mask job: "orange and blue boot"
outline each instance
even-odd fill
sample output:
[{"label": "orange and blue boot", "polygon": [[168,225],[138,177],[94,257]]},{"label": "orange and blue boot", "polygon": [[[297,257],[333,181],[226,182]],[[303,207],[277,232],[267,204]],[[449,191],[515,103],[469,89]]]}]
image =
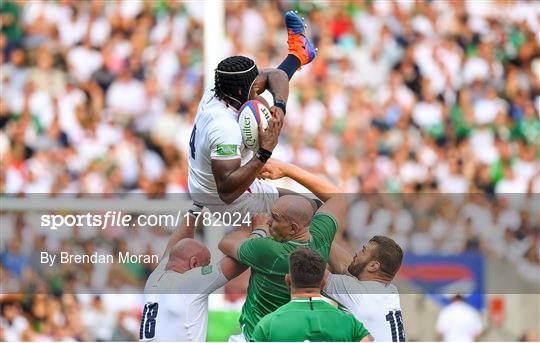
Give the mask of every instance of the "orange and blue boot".
[{"label": "orange and blue boot", "polygon": [[317,49],[313,45],[310,39],[306,37],[305,32],[306,25],[304,23],[303,18],[299,17],[295,11],[288,11],[285,15],[285,22],[288,33],[288,39],[287,41],[289,54],[292,54],[300,60],[301,66],[308,64],[316,57]]}]

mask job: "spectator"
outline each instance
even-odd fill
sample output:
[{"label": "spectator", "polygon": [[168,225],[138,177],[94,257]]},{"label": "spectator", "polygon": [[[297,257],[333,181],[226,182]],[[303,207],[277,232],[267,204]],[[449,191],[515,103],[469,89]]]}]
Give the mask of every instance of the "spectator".
[{"label": "spectator", "polygon": [[466,303],[461,295],[455,295],[452,299],[451,303],[442,309],[437,320],[436,328],[438,339],[447,342],[452,342],[456,341],[463,342],[472,342],[477,341],[482,331],[482,321],[479,313],[471,306]]},{"label": "spectator", "polygon": [[22,315],[21,310],[17,303],[4,303],[2,307],[2,316],[0,319],[1,326],[3,329],[3,335],[2,337],[3,341],[11,341],[9,342],[22,341],[23,339],[23,333],[29,328],[29,324],[25,317]]},{"label": "spectator", "polygon": [[21,249],[21,242],[18,240],[12,240],[9,244],[8,249],[1,254],[1,260],[6,269],[12,273],[18,278],[22,277],[23,272],[28,265],[29,264],[28,257]]}]

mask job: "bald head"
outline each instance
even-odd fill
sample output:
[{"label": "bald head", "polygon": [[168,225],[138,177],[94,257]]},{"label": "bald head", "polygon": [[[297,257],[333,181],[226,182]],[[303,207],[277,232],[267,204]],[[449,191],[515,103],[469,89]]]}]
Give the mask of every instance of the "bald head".
[{"label": "bald head", "polygon": [[210,259],[210,252],[203,244],[196,240],[189,238],[185,238],[176,243],[172,248],[169,254],[169,260],[166,267],[167,270],[173,270],[177,272],[182,273],[193,268],[209,265]]},{"label": "bald head", "polygon": [[272,211],[272,225],[270,229],[270,233],[275,240],[282,241],[290,240],[291,239],[306,232],[310,222],[314,213],[314,209],[312,203],[305,197],[297,195],[286,195],[279,198],[274,204]]},{"label": "bald head", "polygon": [[303,227],[307,227],[313,215],[313,207],[310,201],[306,198],[302,196],[298,195],[287,195],[279,198],[276,202],[274,208],[280,211],[284,217],[294,222]]}]

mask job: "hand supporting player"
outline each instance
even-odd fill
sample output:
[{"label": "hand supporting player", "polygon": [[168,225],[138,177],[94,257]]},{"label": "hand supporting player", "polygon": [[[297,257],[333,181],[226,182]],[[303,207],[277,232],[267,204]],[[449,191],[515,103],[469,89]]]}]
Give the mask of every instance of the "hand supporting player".
[{"label": "hand supporting player", "polygon": [[256,213],[258,214],[254,214],[251,221],[252,229],[267,228],[270,226],[271,217],[268,214],[264,213]]},{"label": "hand supporting player", "polygon": [[269,233],[268,231],[271,224],[271,218],[268,214],[262,213],[257,213],[252,216],[251,224],[252,226],[252,235],[254,235],[258,236],[262,238],[266,237],[270,234]]},{"label": "hand supporting player", "polygon": [[282,161],[281,161],[274,158],[267,161],[267,162],[263,167],[259,174],[259,179],[267,179],[274,180],[282,178],[287,176],[287,170],[288,164]]}]

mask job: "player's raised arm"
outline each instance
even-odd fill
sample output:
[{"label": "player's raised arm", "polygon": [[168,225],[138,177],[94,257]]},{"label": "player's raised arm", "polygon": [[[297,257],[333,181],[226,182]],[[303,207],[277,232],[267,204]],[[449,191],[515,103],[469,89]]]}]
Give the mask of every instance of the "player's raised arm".
[{"label": "player's raised arm", "polygon": [[219,263],[221,271],[225,277],[229,280],[231,280],[235,278],[244,272],[248,267],[249,266],[244,265],[236,260],[228,256],[225,256]]},{"label": "player's raised arm", "polygon": [[[344,230],[344,224],[347,212],[347,198],[346,194],[341,194],[339,188],[326,180],[303,169],[295,165],[283,162],[272,158],[263,168],[260,175],[262,178],[275,179],[281,178],[287,176],[301,184],[308,189],[320,199],[324,202],[317,212],[330,214],[336,221],[336,230]],[[333,241],[328,263],[332,272],[342,274],[347,274],[347,267],[352,260],[352,256],[341,244],[334,240]]]},{"label": "player's raised arm", "polygon": [[285,115],[286,108],[289,92],[289,80],[286,72],[280,69],[270,68],[261,70],[253,86],[254,91],[258,95],[267,90],[273,95],[275,105],[270,108],[271,113],[275,114],[282,120]]},{"label": "player's raised arm", "polygon": [[269,216],[260,214],[255,214],[252,219],[252,228],[243,228],[232,232],[226,235],[219,243],[218,248],[226,255],[236,260],[239,260],[238,254],[238,250],[241,245],[247,240],[251,238],[261,238],[266,236],[266,232],[264,231],[268,226]]},{"label": "player's raised arm", "polygon": [[276,179],[284,177],[289,177],[305,187],[325,203],[317,211],[331,214],[337,221],[338,227],[343,227],[347,211],[347,199],[346,194],[341,194],[340,189],[328,181],[295,165],[274,159],[270,159],[261,171],[260,176],[266,179]]},{"label": "player's raised arm", "polygon": [[[211,167],[213,173],[220,199],[226,203],[230,204],[246,191],[256,178],[277,144],[281,126],[274,114],[268,122],[268,126],[266,130],[259,129],[259,151],[254,155],[250,161],[241,167],[241,161],[239,157],[233,156],[233,158],[212,158]],[[219,153],[219,146],[216,151]]]},{"label": "player's raised arm", "polygon": [[220,243],[218,244],[218,248],[226,255],[237,260],[238,259],[237,252],[239,246],[246,240],[250,237],[251,233],[251,229],[247,228],[244,228],[231,232],[221,239]]},{"label": "player's raised arm", "polygon": [[195,226],[197,216],[199,215],[203,208],[200,206],[194,203],[188,211],[188,215],[191,218],[184,217],[180,227],[173,232],[170,237],[163,256],[167,256],[174,245],[181,240],[185,238],[194,238],[195,233],[196,229],[196,224]]},{"label": "player's raised arm", "polygon": [[264,179],[269,179],[273,180],[285,177],[289,177],[302,185],[312,192],[317,197],[324,202],[330,199],[332,195],[340,192],[339,188],[326,180],[293,164],[284,162],[273,158],[267,162],[260,172],[260,176]]},{"label": "player's raised arm", "polygon": [[353,255],[338,242],[334,240],[332,244],[331,252],[329,258],[328,264],[332,273],[338,274],[351,275],[348,271],[348,267],[353,259]]}]

